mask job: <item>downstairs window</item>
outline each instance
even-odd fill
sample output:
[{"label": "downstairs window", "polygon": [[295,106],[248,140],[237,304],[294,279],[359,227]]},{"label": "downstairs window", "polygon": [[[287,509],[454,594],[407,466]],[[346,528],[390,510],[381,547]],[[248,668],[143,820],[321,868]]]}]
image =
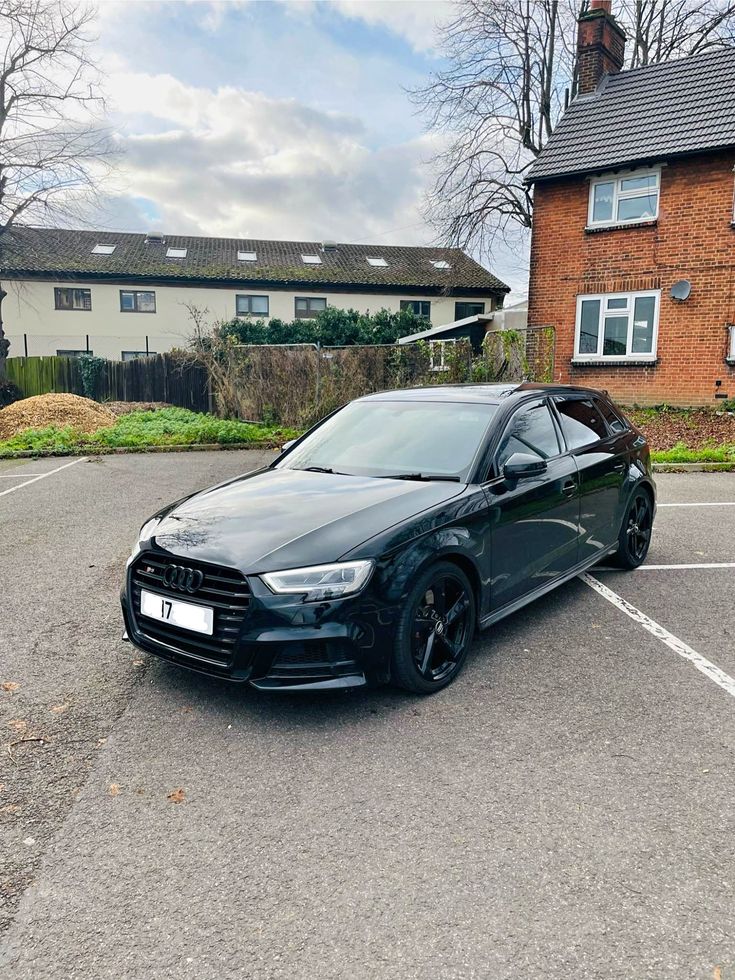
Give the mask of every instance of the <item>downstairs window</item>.
[{"label": "downstairs window", "polygon": [[637,292],[578,296],[575,338],[574,359],[582,361],[614,360],[653,361],[656,357],[657,332],[660,291]]}]

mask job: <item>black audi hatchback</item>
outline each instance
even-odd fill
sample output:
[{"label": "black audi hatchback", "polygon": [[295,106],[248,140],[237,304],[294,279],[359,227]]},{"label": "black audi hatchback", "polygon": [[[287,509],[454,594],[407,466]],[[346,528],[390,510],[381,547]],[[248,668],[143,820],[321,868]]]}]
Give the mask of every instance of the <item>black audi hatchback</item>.
[{"label": "black audi hatchback", "polygon": [[356,400],[331,415],[289,446],[270,466],[197,493],[161,510],[144,524],[127,568],[122,603],[127,635],[140,648],[181,666],[270,690],[345,688],[388,681],[425,695],[441,689],[459,674],[474,634],[608,556],[626,569],[640,565],[648,551],[655,507],[655,490],[646,440],[601,391],[526,383],[435,387],[380,393]]}]

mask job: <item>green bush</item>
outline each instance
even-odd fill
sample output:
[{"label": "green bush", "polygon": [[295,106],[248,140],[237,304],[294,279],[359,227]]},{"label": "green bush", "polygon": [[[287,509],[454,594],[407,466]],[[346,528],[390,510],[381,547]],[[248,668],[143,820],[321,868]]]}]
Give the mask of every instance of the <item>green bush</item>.
[{"label": "green bush", "polygon": [[344,310],[329,306],[312,320],[298,319],[288,322],[276,318],[265,320],[236,319],[221,326],[223,337],[230,337],[242,344],[319,344],[323,346],[339,346],[393,344],[400,337],[426,329],[432,324],[425,318],[418,316],[409,310],[394,312],[383,309],[371,315],[352,310]]}]

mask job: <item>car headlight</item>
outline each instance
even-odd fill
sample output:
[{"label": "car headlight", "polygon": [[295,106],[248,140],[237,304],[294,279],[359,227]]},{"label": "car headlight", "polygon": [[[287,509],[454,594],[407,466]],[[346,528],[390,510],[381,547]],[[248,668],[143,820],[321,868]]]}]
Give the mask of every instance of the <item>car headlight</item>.
[{"label": "car headlight", "polygon": [[356,593],[367,583],[374,566],[373,560],[359,560],[308,567],[265,574],[261,576],[266,585],[276,594],[304,594],[307,601],[313,601],[337,598]]}]

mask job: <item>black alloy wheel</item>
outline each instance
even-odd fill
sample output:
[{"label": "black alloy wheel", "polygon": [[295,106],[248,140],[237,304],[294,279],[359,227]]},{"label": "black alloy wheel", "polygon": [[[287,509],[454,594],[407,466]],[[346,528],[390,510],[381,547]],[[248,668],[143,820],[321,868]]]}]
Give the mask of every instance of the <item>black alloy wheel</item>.
[{"label": "black alloy wheel", "polygon": [[639,490],[631,500],[620,533],[617,553],[615,559],[620,567],[631,569],[639,567],[646,558],[650,545],[653,521],[653,508],[651,498],[645,490]]},{"label": "black alloy wheel", "polygon": [[397,684],[415,693],[429,694],[439,690],[451,682],[462,667],[474,633],[475,621],[475,600],[471,584],[462,570],[450,562],[441,562],[432,566],[418,579],[405,606],[397,632],[393,661],[393,678]]}]

